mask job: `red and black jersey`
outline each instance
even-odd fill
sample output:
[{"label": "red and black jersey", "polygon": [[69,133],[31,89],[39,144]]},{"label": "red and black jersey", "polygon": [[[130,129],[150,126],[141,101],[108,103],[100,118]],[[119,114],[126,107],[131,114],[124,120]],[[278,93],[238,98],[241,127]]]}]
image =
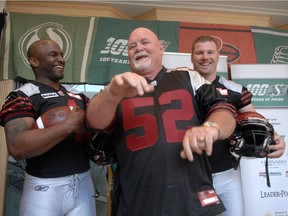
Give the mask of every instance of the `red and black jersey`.
[{"label": "red and black jersey", "polygon": [[[60,106],[79,106],[80,109],[85,110],[90,99],[83,94],[77,93],[71,89],[69,92],[63,85],[58,92],[49,86],[35,82],[30,82],[11,92],[7,97],[0,113],[0,122],[3,127],[7,121],[14,119],[24,117],[33,117],[35,120],[45,112],[52,108]],[[27,164],[26,168],[26,172],[31,175],[45,178],[60,177],[87,171],[90,167],[89,163],[89,159],[87,155],[82,141],[71,135],[48,151],[41,155],[31,158],[26,159]]]},{"label": "red and black jersey", "polygon": [[[238,110],[250,104],[251,104],[251,100],[253,96],[251,92],[250,92],[243,86],[232,81],[228,80],[223,77],[217,76],[215,80],[212,83],[216,89],[220,92],[222,96],[228,99],[236,108]],[[219,140],[214,143],[213,148],[213,152],[209,159],[211,164],[212,172],[213,173],[221,172],[233,168],[235,165],[235,157],[230,154],[229,149],[230,147],[229,140],[225,139],[226,140]]]},{"label": "red and black jersey", "polygon": [[131,98],[123,99],[117,110],[114,128],[114,141],[116,145],[119,171],[115,179],[120,185],[119,203],[117,216],[157,216],[161,215],[182,216],[215,215],[225,211],[221,201],[205,205],[201,204],[198,194],[204,191],[213,190],[209,163],[206,155],[195,154],[193,162],[181,159],[182,141],[185,131],[189,128],[200,125],[212,109],[226,109],[235,112],[234,107],[226,101],[212,85],[207,83],[196,71],[168,71],[164,67],[154,80],[147,80],[156,87],[153,92]]}]

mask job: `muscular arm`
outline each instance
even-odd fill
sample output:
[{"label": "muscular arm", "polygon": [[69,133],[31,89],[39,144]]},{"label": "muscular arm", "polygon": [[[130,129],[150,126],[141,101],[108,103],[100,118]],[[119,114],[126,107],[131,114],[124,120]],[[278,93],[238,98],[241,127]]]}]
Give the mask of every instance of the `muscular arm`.
[{"label": "muscular arm", "polygon": [[117,106],[120,101],[120,100],[114,97],[106,87],[105,89],[93,98],[91,100],[88,106],[87,111],[86,117],[87,123],[88,124],[90,128],[102,130],[108,127],[114,117]]},{"label": "muscular arm", "polygon": [[5,124],[5,129],[7,144],[7,148],[10,155],[17,160],[33,157],[40,155],[46,152],[63,140],[69,135],[74,132],[78,132],[83,129],[84,112],[80,112],[73,110],[65,121],[51,127],[42,129],[30,129],[34,123],[34,119],[29,117],[19,118],[10,121]]},{"label": "muscular arm", "polygon": [[235,117],[231,115],[231,113],[225,110],[217,110],[219,111],[215,111],[209,115],[209,117],[205,120],[215,122],[218,126],[220,131],[219,132],[218,137],[215,137],[215,140],[213,141],[225,139],[229,137],[233,132],[234,131],[236,126],[236,122]]},{"label": "muscular arm", "polygon": [[146,92],[150,92],[154,90],[153,86],[149,85],[148,84],[145,78],[134,73],[130,72],[126,72],[113,77],[109,85],[101,92],[96,96],[92,98],[88,106],[87,111],[86,119],[88,124],[90,128],[102,130],[108,127],[113,119],[115,114],[116,109],[120,101],[125,97],[129,98],[138,95],[136,94],[142,95]]}]

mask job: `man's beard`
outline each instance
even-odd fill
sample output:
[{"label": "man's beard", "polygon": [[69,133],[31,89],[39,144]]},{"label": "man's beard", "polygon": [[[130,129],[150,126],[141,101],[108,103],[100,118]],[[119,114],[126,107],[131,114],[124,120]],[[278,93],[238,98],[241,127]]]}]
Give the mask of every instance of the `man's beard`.
[{"label": "man's beard", "polygon": [[150,69],[151,64],[151,60],[150,59],[144,62],[136,63],[138,62],[134,61],[134,67],[137,73],[138,71],[141,72],[147,70],[149,67]]}]

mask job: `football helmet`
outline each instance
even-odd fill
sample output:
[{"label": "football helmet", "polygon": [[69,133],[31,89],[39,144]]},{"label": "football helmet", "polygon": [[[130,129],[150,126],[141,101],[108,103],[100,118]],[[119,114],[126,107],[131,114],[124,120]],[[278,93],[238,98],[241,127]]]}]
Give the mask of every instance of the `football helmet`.
[{"label": "football helmet", "polygon": [[100,166],[111,165],[117,162],[116,151],[115,145],[111,140],[112,135],[101,132],[96,132],[92,137],[87,147],[87,152],[90,159],[92,161],[97,165]]},{"label": "football helmet", "polygon": [[267,119],[260,114],[256,112],[245,112],[238,115],[238,124],[234,133],[230,138],[230,143],[231,145],[230,150],[231,154],[237,158],[242,157],[240,156],[249,157],[262,158],[268,156],[266,155],[272,152],[269,150],[268,145],[275,144],[274,139],[274,131],[273,127],[267,120]]}]

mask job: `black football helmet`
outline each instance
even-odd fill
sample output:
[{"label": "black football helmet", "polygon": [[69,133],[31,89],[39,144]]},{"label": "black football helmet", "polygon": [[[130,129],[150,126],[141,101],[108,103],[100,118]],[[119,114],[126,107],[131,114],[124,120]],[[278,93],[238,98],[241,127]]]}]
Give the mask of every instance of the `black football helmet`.
[{"label": "black football helmet", "polygon": [[87,152],[90,159],[94,163],[99,166],[111,165],[117,162],[116,151],[115,144],[111,141],[112,135],[101,132],[96,132],[92,137],[87,147]]},{"label": "black football helmet", "polygon": [[256,112],[245,112],[238,115],[238,124],[234,133],[230,138],[230,152],[236,159],[235,170],[238,166],[242,156],[246,157],[255,158],[262,158],[266,157],[265,169],[266,171],[267,186],[271,187],[268,168],[268,159],[267,154],[273,152],[267,146],[275,144],[274,137],[274,131],[273,127],[267,120],[267,119],[260,114]]},{"label": "black football helmet", "polygon": [[231,154],[237,158],[240,156],[260,158],[265,157],[272,151],[268,149],[268,145],[275,144],[274,139],[274,131],[273,127],[267,120],[267,119],[260,114],[256,112],[245,112],[238,115],[238,124],[234,133],[230,139],[231,148],[230,149]]}]

